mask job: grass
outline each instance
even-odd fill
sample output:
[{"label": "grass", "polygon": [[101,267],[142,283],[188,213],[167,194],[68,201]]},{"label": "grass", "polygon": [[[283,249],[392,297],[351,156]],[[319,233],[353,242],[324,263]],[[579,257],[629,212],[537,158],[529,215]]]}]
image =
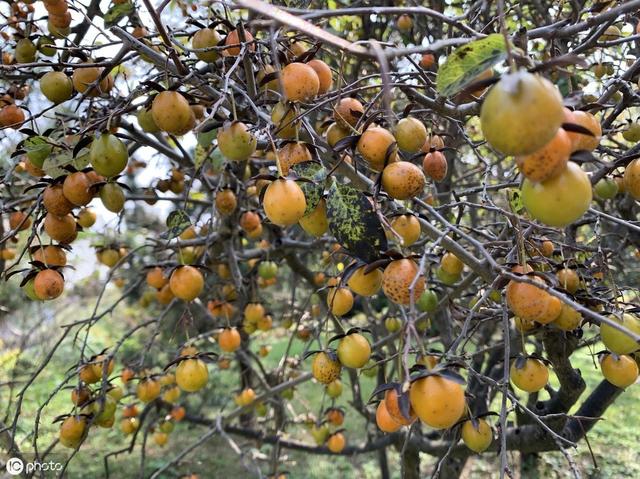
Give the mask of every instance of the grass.
[{"label": "grass", "polygon": [[[637,406],[640,396],[637,384],[624,393],[588,435],[598,467],[594,467],[590,452],[584,440],[571,454],[584,477],[603,478],[640,477],[640,463],[638,455],[640,439],[640,410]],[[38,444],[42,450],[56,437],[58,425],[52,423],[53,417],[70,411],[69,390],[64,390],[50,398],[52,392],[78,357],[78,350],[69,339],[63,343],[47,367],[29,389],[25,399],[18,437],[22,451],[33,451],[31,431],[38,405],[49,402],[42,412]],[[243,457],[237,456],[223,437],[215,436],[188,455],[162,477],[176,477],[189,472],[199,473],[201,477],[251,477],[243,465],[257,464],[266,471],[272,447],[236,437],[231,438],[243,451]],[[292,479],[324,479],[340,477],[378,478],[379,474],[375,453],[349,457],[315,456],[295,451],[284,450],[281,457],[281,468],[289,471]],[[111,429],[95,429],[71,463],[67,478],[104,477],[103,455],[129,444],[116,426]],[[229,399],[237,385],[238,370],[221,373],[214,365],[210,370],[211,381],[206,393],[184,398],[191,412],[212,417],[221,410],[227,411],[235,407]],[[163,448],[156,446],[150,436],[145,463],[145,477],[168,461],[207,431],[205,427],[179,423],[172,434],[168,445]],[[110,346],[126,328],[143,319],[139,308],[122,305],[109,317],[97,324],[92,331],[90,343],[94,351]],[[289,417],[301,417],[309,412],[319,416],[331,403],[318,384],[308,382],[297,388],[289,410]],[[560,452],[540,454],[531,470],[521,473],[523,478],[562,478],[570,476],[566,460]],[[355,443],[363,442],[366,431],[374,432],[375,428],[352,410],[348,404],[351,395],[346,382],[343,394],[334,404],[349,410],[344,424],[348,441]],[[18,366],[30,370],[41,362],[44,353],[57,338],[60,330],[55,328],[53,316],[44,330],[33,332],[40,342],[26,352]],[[267,367],[274,367],[286,351],[290,332],[276,329],[269,336],[257,334],[252,346],[257,353],[261,344],[269,344],[273,347],[265,360]],[[135,454],[123,454],[109,460],[112,477],[135,477],[140,467],[140,446],[136,445]],[[463,474],[468,478],[494,477],[499,466],[495,455],[473,456]],[[601,379],[599,370],[594,367],[588,351],[574,354],[574,365],[581,369],[588,387],[585,396]],[[89,315],[91,302],[68,302],[55,313],[55,324]],[[0,382],[6,381],[15,363],[15,352],[7,347],[0,355]],[[37,309],[18,313],[12,317],[13,324],[19,326],[29,324],[29,319],[45,312]],[[303,426],[288,427],[291,437],[311,444],[313,439]],[[400,478],[399,453],[390,447],[388,454],[392,477]],[[144,347],[144,338],[134,337],[123,346],[123,351],[132,354]],[[374,380],[361,376],[361,385],[365,401],[373,388]],[[422,455],[423,472],[427,478],[434,462],[433,458]],[[295,356],[303,351],[305,344],[295,338],[290,354]],[[51,459],[58,460],[68,456],[67,450],[57,447]],[[518,454],[512,454],[509,461],[513,469],[519,470]],[[6,387],[0,390],[0,405],[7,405]]]}]

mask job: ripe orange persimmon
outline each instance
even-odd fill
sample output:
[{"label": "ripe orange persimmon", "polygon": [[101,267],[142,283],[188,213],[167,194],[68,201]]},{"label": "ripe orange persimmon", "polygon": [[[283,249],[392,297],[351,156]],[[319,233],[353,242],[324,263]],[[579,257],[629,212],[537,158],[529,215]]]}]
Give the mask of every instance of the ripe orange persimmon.
[{"label": "ripe orange persimmon", "polygon": [[424,188],[426,180],[424,175],[420,168],[410,162],[404,161],[397,161],[387,165],[382,172],[382,186],[385,192],[394,199],[405,200],[420,195]]},{"label": "ripe orange persimmon", "polygon": [[370,168],[376,171],[382,171],[386,163],[391,163],[397,160],[397,149],[395,145],[395,137],[387,130],[381,127],[370,127],[362,134],[357,144],[357,150],[369,164]]},{"label": "ripe orange persimmon", "polygon": [[87,204],[92,200],[93,196],[89,189],[91,184],[85,173],[81,172],[75,172],[66,177],[63,183],[63,193],[66,199],[74,205],[79,206],[83,206]]},{"label": "ripe orange persimmon", "polygon": [[16,230],[21,231],[28,229],[32,223],[31,218],[27,214],[22,211],[14,211],[9,216],[9,226],[12,230]]},{"label": "ripe orange persimmon", "polygon": [[398,391],[394,388],[385,391],[384,400],[386,410],[393,420],[401,425],[410,425],[415,421],[416,417],[415,413],[411,405],[409,405],[409,417],[405,416],[400,407]]},{"label": "ripe orange persimmon", "polygon": [[415,280],[419,273],[418,265],[411,259],[399,259],[391,262],[385,269],[383,273],[383,277],[382,288],[386,296],[392,301],[397,304],[407,305],[410,304],[411,297],[410,286],[415,281],[413,292],[413,297],[416,302],[426,287],[424,277],[420,276]]},{"label": "ripe orange persimmon", "polygon": [[285,98],[290,101],[295,101],[306,102],[311,100],[316,97],[320,89],[320,80],[315,70],[307,64],[293,62],[284,67],[281,73],[281,81]]},{"label": "ripe orange persimmon", "polygon": [[285,177],[289,173],[289,169],[296,164],[305,162],[312,161],[312,156],[307,146],[302,142],[291,142],[293,143],[288,143],[278,150],[277,155],[281,167],[282,173]]},{"label": "ripe orange persimmon", "polygon": [[44,229],[50,238],[61,243],[68,244],[74,241],[77,236],[77,228],[75,220],[72,215],[68,214],[63,216],[57,216],[50,213],[46,215],[44,222]]},{"label": "ripe orange persimmon", "polygon": [[439,429],[451,428],[464,414],[466,404],[464,390],[460,384],[441,376],[434,375],[418,379],[411,384],[410,393],[410,401],[414,411],[421,421],[434,428]]},{"label": "ripe orange persimmon", "polygon": [[388,433],[392,433],[398,431],[402,426],[402,424],[396,421],[389,413],[386,407],[385,401],[383,399],[378,405],[376,409],[376,423],[379,429],[384,432]]},{"label": "ripe orange persimmon", "polygon": [[548,383],[549,373],[547,366],[539,359],[528,357],[520,365],[518,360],[513,361],[510,368],[510,377],[512,382],[517,388],[530,393],[536,392],[540,390]]},{"label": "ripe orange persimmon", "polygon": [[52,245],[38,247],[33,253],[33,258],[35,261],[39,261],[43,263],[49,267],[54,266],[64,266],[67,264],[67,260],[65,252],[62,248]]},{"label": "ripe orange persimmon", "polygon": [[148,285],[159,290],[169,282],[169,279],[165,276],[163,271],[161,267],[156,266],[148,271],[146,275],[146,281]]},{"label": "ripe orange persimmon", "polygon": [[55,270],[51,269],[45,269],[36,274],[33,285],[35,294],[40,300],[49,300],[54,299],[61,295],[64,289],[64,280],[61,274]]},{"label": "ripe orange persimmon", "polygon": [[63,185],[61,184],[48,185],[43,191],[42,200],[43,205],[48,212],[58,216],[63,216],[70,213],[74,206],[66,197],[63,192]]},{"label": "ripe orange persimmon", "polygon": [[346,97],[348,98],[343,98],[335,105],[333,116],[336,124],[346,131],[351,131],[350,127],[355,127],[358,122],[364,113],[364,107],[360,101],[354,98]]},{"label": "ripe orange persimmon", "polygon": [[356,269],[346,282],[353,292],[362,296],[371,296],[377,293],[381,289],[383,276],[382,272],[380,270],[376,269],[366,273],[364,272],[365,266]]},{"label": "ripe orange persimmon", "polygon": [[226,328],[218,335],[218,343],[222,351],[227,352],[232,352],[239,348],[241,341],[241,336],[236,328]]},{"label": "ripe orange persimmon", "polygon": [[327,296],[327,305],[335,316],[342,316],[348,313],[352,309],[354,302],[353,294],[348,288],[340,287],[334,287],[329,289]]},{"label": "ripe orange persimmon", "polygon": [[340,376],[341,368],[340,362],[331,358],[326,352],[319,352],[314,357],[312,364],[312,375],[317,381],[323,384],[328,384],[334,381]]},{"label": "ripe orange persimmon", "polygon": [[566,166],[570,156],[572,147],[571,139],[564,129],[559,128],[554,137],[540,149],[526,156],[520,156],[516,158],[517,165],[521,173],[527,178],[532,181],[540,182],[557,176]]},{"label": "ripe orange persimmon", "polygon": [[318,59],[314,59],[307,62],[307,65],[311,67],[316,73],[318,77],[319,81],[319,88],[318,93],[323,94],[330,90],[333,84],[332,72],[328,65],[323,61]]},{"label": "ripe orange persimmon", "polygon": [[[240,54],[242,45],[240,39],[238,30],[237,29],[230,32],[227,36],[225,40],[225,46],[228,47],[223,50],[223,56],[237,56]],[[244,32],[248,52],[255,52],[255,44],[253,43],[254,37],[249,31],[245,30]]]},{"label": "ripe orange persimmon", "polygon": [[178,298],[187,301],[191,301],[197,297],[202,291],[204,287],[204,278],[202,274],[197,268],[187,265],[176,268],[172,273],[169,281],[169,285],[173,294]]},{"label": "ripe orange persimmon", "polygon": [[[515,315],[526,321],[535,321],[544,324],[550,323],[558,317],[561,312],[562,304],[560,300],[534,285],[512,280],[508,284],[506,290],[506,298],[508,306]],[[529,276],[529,279],[537,283],[544,284],[543,280],[536,276]],[[519,271],[523,271],[520,267]]]},{"label": "ripe orange persimmon", "polygon": [[[401,236],[402,240],[401,241],[402,246],[408,247],[415,243],[419,238],[421,234],[421,226],[417,217],[413,215],[407,214],[393,217],[391,224],[392,229]],[[390,237],[394,237],[396,236],[391,234]]]},{"label": "ripe orange persimmon", "polygon": [[303,217],[306,207],[306,201],[305,196],[302,190],[295,181],[286,179],[277,179],[269,184],[264,194],[263,203],[264,210],[266,215],[272,223],[281,226],[288,226],[296,223]]}]

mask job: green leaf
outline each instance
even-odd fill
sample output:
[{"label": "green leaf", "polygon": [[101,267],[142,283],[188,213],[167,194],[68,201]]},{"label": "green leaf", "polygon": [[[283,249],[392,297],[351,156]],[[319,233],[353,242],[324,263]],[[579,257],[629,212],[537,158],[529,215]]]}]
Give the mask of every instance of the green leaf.
[{"label": "green leaf", "polygon": [[213,129],[208,131],[198,133],[197,140],[198,144],[204,147],[210,147],[217,135],[217,129]]},{"label": "green leaf", "polygon": [[35,166],[42,167],[45,159],[51,154],[52,148],[51,144],[49,144],[45,138],[41,136],[33,136],[25,139],[23,146],[29,159]]},{"label": "green leaf", "polygon": [[450,97],[461,91],[470,84],[482,73],[506,58],[507,52],[504,37],[500,34],[492,34],[484,38],[471,42],[457,49],[448,57],[446,61],[439,69],[437,77],[437,91],[443,96]]},{"label": "green leaf", "polygon": [[524,210],[524,205],[523,205],[521,192],[518,188],[507,189],[507,196],[509,203],[510,208],[513,213],[517,214],[521,214]]},{"label": "green leaf", "polygon": [[63,167],[73,164],[73,157],[69,154],[64,153],[53,156],[51,156],[44,160],[42,168],[45,174],[53,178],[56,178],[63,175],[67,175],[69,172]]},{"label": "green leaf", "polygon": [[72,161],[74,167],[78,170],[82,170],[88,166],[89,166],[90,160],[90,156],[88,152],[81,155],[78,155],[73,162]]},{"label": "green leaf", "polygon": [[128,2],[127,3],[117,4],[110,8],[103,18],[106,27],[110,27],[118,23],[122,19],[134,12],[134,7],[132,3]]},{"label": "green leaf", "polygon": [[314,183],[302,182],[298,183],[304,193],[307,205],[305,211],[305,215],[309,214],[315,209],[319,202],[324,191],[324,181],[326,178],[327,172],[323,165],[316,162],[305,162],[294,165],[290,169],[299,177],[311,180]]},{"label": "green leaf", "polygon": [[195,148],[194,162],[195,166],[196,169],[201,168],[200,167],[208,157],[207,153],[208,149],[203,146],[199,144],[197,144]]},{"label": "green leaf", "polygon": [[186,211],[182,210],[173,210],[168,216],[166,220],[168,231],[162,235],[164,237],[168,239],[172,239],[177,237],[184,231],[191,226],[191,222],[189,216]]},{"label": "green leaf", "polygon": [[368,263],[379,258],[379,253],[387,249],[387,240],[380,220],[369,198],[360,191],[348,185],[339,184],[334,182],[329,189],[327,200],[327,213],[330,230],[340,244],[357,257]]}]

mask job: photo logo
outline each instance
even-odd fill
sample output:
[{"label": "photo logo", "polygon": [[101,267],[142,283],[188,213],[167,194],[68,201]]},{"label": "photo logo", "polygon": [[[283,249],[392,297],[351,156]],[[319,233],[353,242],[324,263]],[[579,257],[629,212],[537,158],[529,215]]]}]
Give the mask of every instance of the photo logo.
[{"label": "photo logo", "polygon": [[6,468],[7,472],[11,475],[18,475],[22,473],[24,469],[24,465],[23,461],[19,458],[14,457],[9,459],[6,464]]}]

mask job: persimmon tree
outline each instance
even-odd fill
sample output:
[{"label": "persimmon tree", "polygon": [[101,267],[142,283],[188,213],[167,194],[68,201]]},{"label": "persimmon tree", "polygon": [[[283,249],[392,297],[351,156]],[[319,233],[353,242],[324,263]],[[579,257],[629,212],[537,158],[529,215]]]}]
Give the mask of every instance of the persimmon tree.
[{"label": "persimmon tree", "polygon": [[[4,157],[0,187],[0,270],[7,283],[19,284],[25,299],[54,302],[69,289],[67,256],[77,238],[91,238],[98,262],[110,268],[89,318],[72,318],[50,333],[57,340],[33,370],[12,372],[25,380],[10,382],[2,432],[14,457],[29,451],[42,461],[55,449],[70,448],[64,470],[90,438],[113,426],[129,437],[128,447],[104,451],[105,475],[115,456],[139,453],[143,472],[147,446],[170,444],[173,427],[197,426],[202,435],[189,444],[176,444],[152,477],[159,477],[218,434],[229,442],[229,455],[243,453],[232,437],[254,440],[269,450],[268,461],[246,464],[251,474],[283,477],[282,453],[289,448],[313,454],[378,454],[381,477],[389,477],[387,450],[399,452],[403,478],[419,478],[421,453],[437,457],[433,477],[457,477],[473,453],[499,454],[499,476],[513,476],[508,451],[531,453],[560,450],[577,476],[570,454],[621,393],[637,380],[640,321],[637,314],[640,176],[637,82],[640,74],[638,0],[623,2],[431,2],[430,9],[413,2],[266,2],[246,0],[197,4],[185,2],[48,0],[4,2],[1,8],[0,123]],[[61,346],[72,344],[76,360],[32,417],[24,415],[25,397]],[[107,350],[94,350],[91,338],[97,324],[108,324],[117,305],[128,302],[144,310],[142,320],[123,331]],[[603,380],[589,391],[571,356],[584,349],[598,354]],[[297,386],[308,381],[323,399],[323,409],[293,415]],[[214,405],[207,392],[226,375],[238,381],[237,395],[227,391],[226,406]],[[266,363],[273,331],[288,330],[287,347],[272,367]],[[45,444],[38,432],[42,422],[59,422],[59,439]],[[350,414],[366,420],[365,431],[341,427]],[[48,404],[59,395],[69,397],[66,410],[52,411]],[[113,282],[120,290],[115,301],[105,305],[105,290]],[[122,345],[136,336],[146,347],[126,353]],[[334,399],[348,395],[349,408],[335,408]],[[31,338],[25,330],[19,354],[26,354]],[[114,228],[95,227],[98,217],[109,218]],[[305,342],[302,354],[292,354],[293,342]],[[362,393],[365,381],[375,382],[371,396]],[[251,348],[257,333],[263,342],[258,354]],[[163,223],[145,223],[146,215],[156,215]],[[201,397],[198,409],[188,398]]]}]

